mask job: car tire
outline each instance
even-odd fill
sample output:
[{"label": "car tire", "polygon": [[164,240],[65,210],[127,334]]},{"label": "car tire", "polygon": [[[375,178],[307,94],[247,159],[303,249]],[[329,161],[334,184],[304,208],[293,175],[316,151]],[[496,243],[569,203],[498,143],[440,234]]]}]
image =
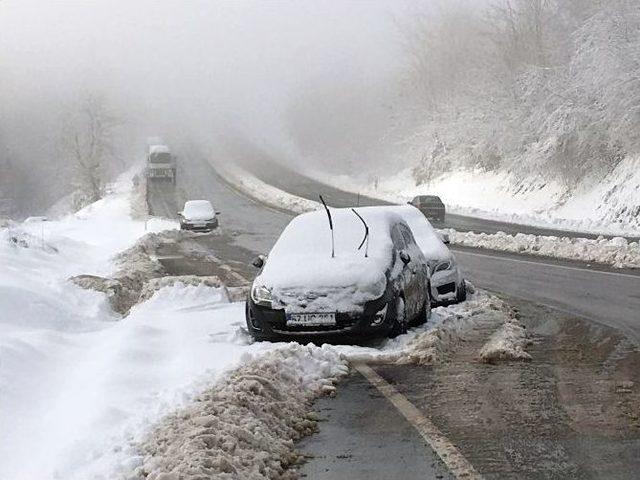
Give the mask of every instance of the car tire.
[{"label": "car tire", "polygon": [[405,303],[404,299],[399,296],[395,304],[395,311],[393,321],[393,325],[389,333],[389,338],[394,338],[402,334],[407,333],[408,329],[408,325],[406,316]]},{"label": "car tire", "polygon": [[245,317],[247,330],[249,334],[250,334],[254,341],[272,341],[276,337],[271,333],[266,333],[263,331],[256,329],[252,324],[249,317],[250,313],[248,303],[245,308]]},{"label": "car tire", "polygon": [[431,317],[431,295],[429,294],[429,290],[427,290],[427,298],[424,304],[417,317],[412,321],[410,326],[419,326],[424,324],[428,322]]},{"label": "car tire", "polygon": [[466,301],[467,297],[466,281],[462,279],[462,283],[458,286],[456,294],[456,299],[458,303]]}]

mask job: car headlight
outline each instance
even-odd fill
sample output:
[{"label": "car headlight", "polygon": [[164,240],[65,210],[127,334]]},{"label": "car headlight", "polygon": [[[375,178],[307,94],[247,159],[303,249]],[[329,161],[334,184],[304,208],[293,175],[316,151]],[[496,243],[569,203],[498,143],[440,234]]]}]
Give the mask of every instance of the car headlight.
[{"label": "car headlight", "polygon": [[438,264],[434,269],[433,273],[450,270],[452,269],[453,265],[451,261],[446,261]]},{"label": "car headlight", "polygon": [[255,304],[268,307],[271,307],[273,298],[270,290],[266,287],[262,285],[254,285],[251,290],[251,298]]}]

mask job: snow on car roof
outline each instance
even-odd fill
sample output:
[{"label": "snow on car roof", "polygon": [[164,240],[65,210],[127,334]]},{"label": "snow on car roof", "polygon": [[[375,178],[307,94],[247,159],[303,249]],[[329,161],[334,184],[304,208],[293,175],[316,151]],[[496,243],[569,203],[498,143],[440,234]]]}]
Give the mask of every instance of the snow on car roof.
[{"label": "snow on car roof", "polygon": [[169,147],[165,145],[158,144],[149,146],[149,152],[150,154],[163,153],[170,153]]},{"label": "snow on car roof", "polygon": [[212,204],[207,200],[193,200],[185,202],[184,209],[186,211],[206,211],[213,210]]},{"label": "snow on car roof", "polygon": [[365,258],[365,246],[358,250],[365,233],[364,225],[350,209],[330,209],[334,226],[335,244],[335,258],[331,258],[331,233],[326,212],[322,210],[306,213],[295,217],[284,230],[269,254],[265,267],[256,281],[269,287],[283,288],[290,287],[302,287],[312,289],[317,286],[328,287],[363,286],[367,287],[385,281],[385,272],[391,262],[393,245],[390,234],[392,225],[404,221],[394,212],[363,208],[355,209],[366,221],[370,230],[368,256]]},{"label": "snow on car roof", "polygon": [[452,254],[428,220],[417,208],[411,205],[400,205],[398,206],[370,207],[375,208],[384,209],[395,213],[403,218],[410,228],[419,247],[428,261],[438,260],[438,261],[451,259]]}]

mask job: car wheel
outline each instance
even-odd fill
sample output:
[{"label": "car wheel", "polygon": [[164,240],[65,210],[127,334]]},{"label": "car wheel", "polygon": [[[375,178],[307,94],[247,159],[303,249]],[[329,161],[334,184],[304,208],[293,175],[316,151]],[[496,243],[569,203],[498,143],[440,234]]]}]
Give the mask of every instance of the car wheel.
[{"label": "car wheel", "polygon": [[265,332],[254,327],[250,318],[251,313],[250,309],[248,305],[246,305],[245,310],[245,317],[247,329],[252,338],[256,341],[271,341],[274,339],[274,335],[269,333],[265,333]]},{"label": "car wheel", "polygon": [[466,282],[463,278],[461,285],[459,285],[457,290],[456,299],[459,302],[464,302],[467,298]]},{"label": "car wheel", "polygon": [[411,326],[419,326],[425,324],[431,317],[431,299],[429,293],[427,293],[427,298],[423,306],[418,315],[411,324]]},{"label": "car wheel", "polygon": [[405,307],[405,302],[402,297],[398,297],[395,310],[394,322],[390,332],[389,333],[389,338],[394,338],[402,334],[407,333],[408,329]]}]

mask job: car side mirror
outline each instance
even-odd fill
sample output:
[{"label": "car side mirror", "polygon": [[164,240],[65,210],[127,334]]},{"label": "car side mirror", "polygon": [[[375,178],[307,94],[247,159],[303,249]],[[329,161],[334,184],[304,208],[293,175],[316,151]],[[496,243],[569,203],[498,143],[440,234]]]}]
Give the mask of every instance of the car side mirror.
[{"label": "car side mirror", "polygon": [[263,267],[265,263],[266,257],[263,255],[259,255],[253,260],[252,265],[255,267],[259,269]]},{"label": "car side mirror", "polygon": [[222,212],[220,211],[215,211],[215,215],[221,215]]},{"label": "car side mirror", "polygon": [[405,202],[410,205],[412,205],[414,204],[410,201]]},{"label": "car side mirror", "polygon": [[449,245],[451,243],[450,239],[450,235],[447,233],[440,233],[440,237],[442,241],[445,245]]},{"label": "car side mirror", "polygon": [[399,255],[401,260],[406,266],[409,262],[410,264],[411,259],[410,255],[406,252],[404,251],[400,251]]},{"label": "car side mirror", "polygon": [[184,216],[183,215],[183,214],[180,210],[178,213],[177,211],[177,215],[180,217]]}]

